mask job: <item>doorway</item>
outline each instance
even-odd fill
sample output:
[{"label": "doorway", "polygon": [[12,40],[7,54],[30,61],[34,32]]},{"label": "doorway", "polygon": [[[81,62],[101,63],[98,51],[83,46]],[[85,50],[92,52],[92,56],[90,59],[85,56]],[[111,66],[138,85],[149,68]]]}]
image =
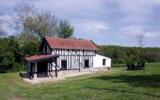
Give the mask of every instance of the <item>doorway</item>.
[{"label": "doorway", "polygon": [[38,62],[37,65],[37,77],[47,77],[48,73],[47,75],[48,69],[48,62],[44,61],[46,62]]}]

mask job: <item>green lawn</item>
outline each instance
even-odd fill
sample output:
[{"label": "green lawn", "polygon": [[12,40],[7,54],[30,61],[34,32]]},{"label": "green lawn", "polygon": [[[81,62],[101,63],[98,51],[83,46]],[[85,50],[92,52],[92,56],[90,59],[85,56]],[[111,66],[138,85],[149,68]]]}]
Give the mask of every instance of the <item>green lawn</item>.
[{"label": "green lawn", "polygon": [[160,63],[155,63],[153,64],[147,64],[147,66],[145,70],[137,71],[128,71],[123,68],[117,67],[119,68],[114,68],[108,72],[102,73],[98,73],[95,75],[84,76],[71,78],[67,79],[69,80],[58,81],[60,82],[45,83],[37,85],[32,85],[21,80],[21,79],[18,75],[18,73],[14,73],[0,74],[0,99],[3,100],[160,100]]}]

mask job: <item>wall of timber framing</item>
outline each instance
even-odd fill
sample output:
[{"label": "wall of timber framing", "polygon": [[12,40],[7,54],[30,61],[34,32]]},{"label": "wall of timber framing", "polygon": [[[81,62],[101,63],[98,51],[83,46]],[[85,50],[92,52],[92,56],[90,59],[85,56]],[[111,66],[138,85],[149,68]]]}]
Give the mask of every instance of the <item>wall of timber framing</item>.
[{"label": "wall of timber framing", "polygon": [[77,50],[68,50],[54,49],[52,52],[52,54],[58,54],[59,56],[57,60],[57,64],[60,68],[61,64],[62,59],[63,60],[66,60],[67,62],[67,69],[78,69],[80,65],[81,69],[82,68],[86,67],[84,66],[84,62],[85,60],[89,60],[89,67],[92,67],[93,65],[93,56],[95,56],[95,52],[93,51]]}]

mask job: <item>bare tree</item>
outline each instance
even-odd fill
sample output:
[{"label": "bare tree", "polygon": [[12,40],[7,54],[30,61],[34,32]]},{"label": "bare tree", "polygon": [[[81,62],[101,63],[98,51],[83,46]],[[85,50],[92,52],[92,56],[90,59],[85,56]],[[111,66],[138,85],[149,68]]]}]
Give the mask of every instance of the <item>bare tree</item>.
[{"label": "bare tree", "polygon": [[144,46],[145,39],[146,37],[144,33],[142,32],[141,32],[136,35],[136,39],[138,44],[138,47],[143,48]]},{"label": "bare tree", "polygon": [[42,12],[44,11],[40,12],[36,15],[35,20],[35,25],[34,23],[35,26],[33,30],[33,32],[38,34],[41,38],[45,36],[55,36],[57,33],[57,22],[58,22],[57,18],[53,15],[52,16],[51,12]]},{"label": "bare tree", "polygon": [[[73,33],[73,26],[72,28],[68,21],[59,21],[51,12],[45,11],[38,11],[38,9],[34,9],[36,8],[32,5],[28,3],[24,2],[25,3],[19,4],[15,7],[16,15],[16,19],[15,24],[17,31],[18,29],[20,33],[24,34],[28,34],[28,36],[33,37],[39,37],[41,39],[45,36],[58,36],[60,37],[59,33],[60,34],[66,37],[70,37]],[[63,34],[61,33],[64,32]],[[26,38],[26,35],[25,36]]]},{"label": "bare tree", "polygon": [[14,21],[15,25],[15,29],[19,31],[22,31],[24,28],[24,24],[26,23],[23,23],[27,20],[25,19],[29,20],[27,19],[34,17],[36,12],[36,10],[33,5],[30,4],[25,2],[20,2],[22,3],[17,4],[14,9],[15,11],[15,16],[13,16]]},{"label": "bare tree", "polygon": [[25,2],[26,3],[23,3],[16,5],[15,9],[16,13],[16,16],[14,17],[15,21],[15,26],[16,30],[17,30],[21,33],[26,35],[27,34],[32,37],[35,36],[39,36],[41,38],[48,35],[55,35],[56,31],[55,33],[55,29],[56,27],[57,21],[56,17],[49,12],[44,12],[36,11],[35,7],[34,6],[30,4]]},{"label": "bare tree", "polygon": [[137,53],[138,61],[143,62],[144,62],[143,56],[143,52],[142,48],[144,47],[144,43],[146,38],[146,36],[142,31],[140,34],[139,32],[136,36],[136,39],[138,44]]}]

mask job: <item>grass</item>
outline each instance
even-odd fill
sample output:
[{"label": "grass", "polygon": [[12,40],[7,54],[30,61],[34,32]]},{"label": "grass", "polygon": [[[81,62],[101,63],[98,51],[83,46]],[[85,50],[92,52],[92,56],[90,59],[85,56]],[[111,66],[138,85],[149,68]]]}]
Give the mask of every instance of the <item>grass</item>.
[{"label": "grass", "polygon": [[160,63],[154,63],[152,64],[147,64],[145,70],[133,71],[128,71],[124,68],[119,67],[111,69],[111,71],[103,73],[99,73],[92,75],[82,76],[78,77],[70,78],[67,80],[60,81],[56,82],[45,83],[37,85],[33,85],[25,82],[18,76],[18,73],[12,73],[0,74],[0,100],[160,100]]}]

